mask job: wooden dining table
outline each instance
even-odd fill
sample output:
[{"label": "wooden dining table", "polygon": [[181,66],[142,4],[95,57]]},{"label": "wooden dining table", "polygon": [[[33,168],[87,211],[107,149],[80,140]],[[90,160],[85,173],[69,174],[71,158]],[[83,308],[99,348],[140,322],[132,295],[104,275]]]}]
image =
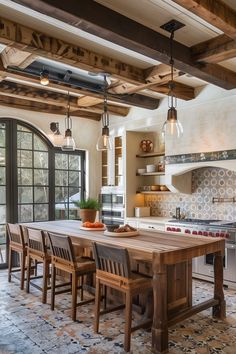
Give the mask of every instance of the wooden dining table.
[{"label": "wooden dining table", "polygon": [[[104,231],[90,231],[80,230],[81,222],[73,220],[54,221],[26,223],[21,225],[31,228],[38,229],[63,235],[70,236],[74,244],[78,244],[82,247],[91,247],[92,243],[95,242],[127,248],[131,257],[152,263],[154,309],[153,313],[152,334],[152,351],[155,353],[168,353],[168,328],[173,325],[191,316],[208,308],[212,307],[212,311],[213,317],[224,319],[226,314],[226,308],[223,289],[223,261],[225,246],[225,241],[221,238],[176,234],[167,232],[155,232],[143,230],[139,230],[139,235],[132,237],[117,237],[104,235]],[[192,299],[192,258],[212,253],[214,254],[214,289],[212,298],[193,306]]]}]

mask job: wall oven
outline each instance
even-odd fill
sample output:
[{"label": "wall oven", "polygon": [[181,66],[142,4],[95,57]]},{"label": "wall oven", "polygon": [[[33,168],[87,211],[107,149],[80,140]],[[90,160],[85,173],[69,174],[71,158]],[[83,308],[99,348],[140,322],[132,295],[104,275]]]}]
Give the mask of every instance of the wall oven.
[{"label": "wall oven", "polygon": [[[225,255],[223,260],[224,266],[224,284],[236,289],[236,223],[227,221],[215,220],[184,219],[179,219],[175,220],[170,220],[165,226],[165,230],[174,233],[181,233],[186,235],[190,235],[212,237],[220,237],[225,239]],[[193,259],[193,276],[197,278],[212,281],[214,276],[214,254],[209,254],[204,256],[198,257]]]},{"label": "wall oven", "polygon": [[125,209],[124,200],[124,194],[112,193],[101,193],[100,196],[101,209],[100,210],[100,221],[106,224],[124,224]]}]

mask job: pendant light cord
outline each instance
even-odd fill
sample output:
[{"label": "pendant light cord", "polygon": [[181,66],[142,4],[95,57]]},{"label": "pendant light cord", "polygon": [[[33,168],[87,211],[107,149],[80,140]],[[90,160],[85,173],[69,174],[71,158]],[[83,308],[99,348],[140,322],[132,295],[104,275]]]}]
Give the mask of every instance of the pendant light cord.
[{"label": "pendant light cord", "polygon": [[104,112],[102,116],[102,119],[103,127],[108,127],[109,125],[109,116],[108,112],[107,97],[107,92],[108,84],[107,79],[105,74],[104,76]]},{"label": "pendant light cord", "polygon": [[66,124],[66,129],[70,129],[71,131],[72,127],[72,121],[70,117],[70,95],[68,90],[67,105],[67,114],[65,119],[66,123],[65,126]]},{"label": "pendant light cord", "polygon": [[169,91],[168,95],[169,99],[169,105],[168,103],[169,108],[176,107],[177,103],[177,101],[174,92],[174,86],[175,88],[174,79],[174,67],[173,50],[173,45],[174,35],[174,31],[171,31],[170,42],[170,61],[169,61],[171,68],[171,79],[169,82]]}]

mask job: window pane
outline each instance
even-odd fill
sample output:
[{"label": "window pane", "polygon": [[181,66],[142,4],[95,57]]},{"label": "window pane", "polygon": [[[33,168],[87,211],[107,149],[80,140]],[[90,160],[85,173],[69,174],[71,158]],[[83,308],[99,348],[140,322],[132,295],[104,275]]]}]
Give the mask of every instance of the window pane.
[{"label": "window pane", "polygon": [[27,128],[21,125],[17,125],[17,130],[20,131],[30,132],[31,131]]},{"label": "window pane", "polygon": [[2,258],[2,260],[0,256],[0,264],[2,263],[6,263],[6,248],[5,243],[6,245],[6,229],[5,225],[0,225],[0,245]]},{"label": "window pane", "polygon": [[18,167],[32,167],[32,153],[33,152],[29,151],[18,150],[17,153],[17,161]]},{"label": "window pane", "polygon": [[21,222],[28,222],[33,221],[33,206],[31,205],[19,205],[18,208],[18,221]]},{"label": "window pane", "polygon": [[1,186],[0,189],[0,204],[5,204],[6,202],[6,187]]},{"label": "window pane", "polygon": [[55,168],[58,169],[68,169],[68,155],[66,154],[57,154],[59,153],[55,154]]},{"label": "window pane", "polygon": [[18,203],[32,203],[33,201],[33,188],[31,187],[18,187]]},{"label": "window pane", "polygon": [[69,188],[69,201],[71,202],[76,201],[81,199],[81,192],[79,188]]},{"label": "window pane", "polygon": [[37,168],[48,168],[48,153],[46,152],[34,152],[34,167]]},{"label": "window pane", "polygon": [[48,170],[44,170],[36,169],[34,171],[34,184],[37,185],[48,185]]},{"label": "window pane", "polygon": [[32,170],[30,169],[26,169],[18,168],[18,185],[31,185],[33,184],[32,175]]},{"label": "window pane", "polygon": [[6,221],[6,206],[4,205],[0,205],[0,223],[5,223]]},{"label": "window pane", "polygon": [[5,171],[5,167],[0,167],[0,185],[5,185],[6,184]]},{"label": "window pane", "polygon": [[34,202],[37,203],[47,203],[48,201],[48,187],[35,187],[34,190]]},{"label": "window pane", "polygon": [[0,166],[5,166],[5,149],[4,148],[0,148]]},{"label": "window pane", "polygon": [[1,147],[5,147],[5,130],[1,129],[0,130],[0,145]]},{"label": "window pane", "polygon": [[55,185],[58,186],[67,186],[68,184],[68,172],[66,171],[60,170],[56,170],[55,173]]},{"label": "window pane", "polygon": [[73,205],[74,204],[69,204],[69,219],[78,219],[78,208]]},{"label": "window pane", "polygon": [[61,204],[57,205],[56,203],[55,210],[55,219],[68,219],[68,208],[66,207],[63,208]]},{"label": "window pane", "polygon": [[79,187],[81,183],[80,176],[81,175],[80,172],[72,171],[70,171],[69,174],[69,185],[71,186],[75,186]]},{"label": "window pane", "polygon": [[62,203],[64,208],[64,204],[68,201],[68,188],[60,187],[56,187],[55,190],[55,202],[58,203]]},{"label": "window pane", "polygon": [[21,132],[17,132],[17,148],[19,149],[23,149],[32,150],[32,142],[33,134],[30,132],[25,132],[19,131]]},{"label": "window pane", "polygon": [[75,155],[70,155],[69,158],[69,169],[72,170],[80,170],[81,168],[81,156]]},{"label": "window pane", "polygon": [[48,151],[48,147],[47,146],[40,137],[38,137],[35,133],[34,136],[34,150],[47,151]]},{"label": "window pane", "polygon": [[35,221],[39,221],[48,220],[48,204],[44,205],[46,204],[38,204],[34,206],[34,213]]}]

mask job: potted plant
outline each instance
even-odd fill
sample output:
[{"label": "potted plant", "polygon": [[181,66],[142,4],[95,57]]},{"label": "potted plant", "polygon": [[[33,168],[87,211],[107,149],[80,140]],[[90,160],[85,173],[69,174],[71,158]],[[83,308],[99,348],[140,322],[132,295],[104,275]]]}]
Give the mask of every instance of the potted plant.
[{"label": "potted plant", "polygon": [[97,212],[100,208],[100,204],[98,200],[96,199],[91,198],[87,198],[87,199],[73,202],[76,206],[80,208],[80,215],[82,222],[87,222],[85,221],[93,222],[95,221]]}]

